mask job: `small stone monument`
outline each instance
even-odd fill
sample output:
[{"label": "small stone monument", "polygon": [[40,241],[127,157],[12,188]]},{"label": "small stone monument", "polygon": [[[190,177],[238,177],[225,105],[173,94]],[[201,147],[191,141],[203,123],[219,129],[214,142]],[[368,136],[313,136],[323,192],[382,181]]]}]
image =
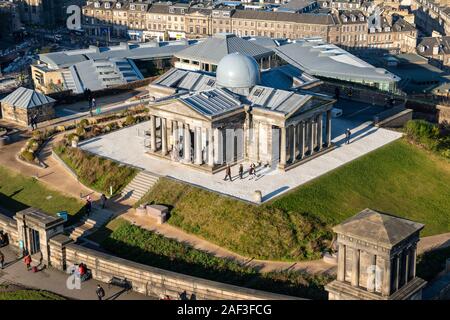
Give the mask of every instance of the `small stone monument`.
[{"label": "small stone monument", "polygon": [[137,208],[136,209],[136,215],[141,216],[146,216],[147,214],[146,204],[142,204]]},{"label": "small stone monument", "polygon": [[157,223],[158,224],[162,224],[167,221],[168,217],[168,209],[166,206],[160,205],[147,205],[146,208],[147,215],[151,217],[156,219]]},{"label": "small stone monument", "polygon": [[260,190],[256,190],[254,193],[254,201],[258,203],[261,203],[262,201],[262,194]]}]

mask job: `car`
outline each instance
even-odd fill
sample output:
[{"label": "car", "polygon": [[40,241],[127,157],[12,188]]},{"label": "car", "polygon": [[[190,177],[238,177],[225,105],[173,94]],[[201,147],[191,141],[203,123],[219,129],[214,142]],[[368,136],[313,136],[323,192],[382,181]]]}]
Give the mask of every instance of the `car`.
[{"label": "car", "polygon": [[338,108],[332,108],[331,113],[333,118],[336,118],[342,116],[343,112],[343,110]]}]

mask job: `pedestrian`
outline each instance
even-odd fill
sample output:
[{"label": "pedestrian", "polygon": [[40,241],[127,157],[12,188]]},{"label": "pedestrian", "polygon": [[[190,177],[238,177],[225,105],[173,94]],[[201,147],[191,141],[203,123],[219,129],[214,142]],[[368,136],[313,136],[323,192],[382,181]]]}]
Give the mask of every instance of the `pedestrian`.
[{"label": "pedestrian", "polygon": [[106,198],[105,194],[102,193],[101,198],[100,196],[102,209],[105,209],[106,205],[107,198]]},{"label": "pedestrian", "polygon": [[350,141],[351,131],[347,128],[346,131],[345,136],[346,134],[346,142],[344,143],[348,144],[350,143]]},{"label": "pedestrian", "polygon": [[226,169],[226,174],[224,180],[226,181],[229,176],[229,178],[231,183],[232,179],[231,174],[231,169],[230,165],[227,164]]},{"label": "pedestrian", "polygon": [[242,162],[239,166],[239,175],[240,179],[243,179],[243,167]]},{"label": "pedestrian", "polygon": [[91,212],[92,208],[92,204],[90,200],[90,199],[89,197],[86,201],[85,208],[87,215],[89,216]]},{"label": "pedestrian", "polygon": [[38,126],[38,119],[37,114],[34,114],[32,118],[33,120],[34,129],[32,130],[36,130],[38,128],[37,124]]},{"label": "pedestrian", "polygon": [[4,267],[4,262],[5,258],[2,252],[0,250],[0,269],[3,269]]},{"label": "pedestrian", "polygon": [[253,162],[251,165],[252,169],[252,173],[253,177],[257,178],[256,177],[256,166]]},{"label": "pedestrian", "polygon": [[25,262],[28,272],[31,268],[32,259],[30,254],[27,254],[24,259],[24,264]]},{"label": "pedestrian", "polygon": [[90,102],[90,115],[92,118],[93,114],[93,109],[95,109],[96,105],[96,103],[95,98],[92,98]]},{"label": "pedestrian", "polygon": [[100,301],[104,298],[105,294],[105,292],[103,288],[98,284],[97,286],[96,293],[97,296]]}]

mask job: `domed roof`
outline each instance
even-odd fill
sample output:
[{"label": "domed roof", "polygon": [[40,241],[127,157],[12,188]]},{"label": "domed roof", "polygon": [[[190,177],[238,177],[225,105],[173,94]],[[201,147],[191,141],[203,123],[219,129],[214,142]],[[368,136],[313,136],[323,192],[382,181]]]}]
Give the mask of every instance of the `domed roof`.
[{"label": "domed roof", "polygon": [[259,65],[253,57],[247,56],[237,52],[226,55],[220,60],[216,72],[216,81],[219,86],[230,88],[250,88],[258,84],[260,80]]}]

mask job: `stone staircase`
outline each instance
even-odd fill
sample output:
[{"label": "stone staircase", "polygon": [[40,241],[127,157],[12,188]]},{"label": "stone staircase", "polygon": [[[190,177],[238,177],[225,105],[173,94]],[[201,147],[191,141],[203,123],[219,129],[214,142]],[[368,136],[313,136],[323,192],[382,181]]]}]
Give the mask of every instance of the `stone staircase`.
[{"label": "stone staircase", "polygon": [[123,190],[121,194],[122,198],[128,198],[137,202],[156,184],[159,179],[157,175],[147,171],[140,171],[136,176]]},{"label": "stone staircase", "polygon": [[106,209],[104,209],[93,207],[93,210],[89,216],[85,216],[81,221],[74,226],[70,227],[66,230],[69,234],[69,236],[72,240],[76,241],[80,238],[84,237],[92,233],[110,221],[113,217],[114,213]]}]

